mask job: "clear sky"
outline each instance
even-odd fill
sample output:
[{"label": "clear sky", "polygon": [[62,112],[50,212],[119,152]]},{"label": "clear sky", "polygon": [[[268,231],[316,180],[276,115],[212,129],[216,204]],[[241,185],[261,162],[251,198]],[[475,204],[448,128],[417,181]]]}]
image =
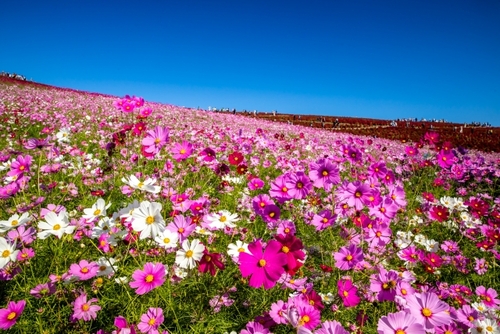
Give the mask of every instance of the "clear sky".
[{"label": "clear sky", "polygon": [[338,0],[309,1],[237,0],[116,1],[112,0],[65,1],[5,0],[0,7],[0,71],[20,74],[35,81],[57,86],[122,96],[126,94],[144,97],[148,101],[203,108],[216,107],[304,114],[329,115],[391,119],[412,117],[463,122],[486,122],[500,127],[500,0],[444,0],[434,1]]}]

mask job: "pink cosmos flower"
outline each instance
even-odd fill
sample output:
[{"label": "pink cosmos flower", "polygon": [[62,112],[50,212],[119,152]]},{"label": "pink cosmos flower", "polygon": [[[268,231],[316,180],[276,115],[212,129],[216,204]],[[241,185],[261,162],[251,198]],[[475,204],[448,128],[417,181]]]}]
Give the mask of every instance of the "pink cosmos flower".
[{"label": "pink cosmos flower", "polygon": [[23,312],[26,302],[25,300],[21,300],[17,302],[11,301],[8,305],[6,309],[0,309],[0,329],[6,330],[10,328],[16,324],[17,320]]},{"label": "pink cosmos flower", "polygon": [[340,183],[340,176],[339,169],[328,160],[323,158],[315,162],[310,164],[310,170],[308,174],[309,178],[313,182],[313,186],[317,188],[323,188],[327,191],[330,191],[333,185]]},{"label": "pink cosmos flower", "polygon": [[310,191],[312,190],[313,186],[308,176],[307,176],[302,172],[298,172],[296,173],[290,174],[288,178],[285,183],[285,187],[288,189],[288,193],[290,197],[297,199],[302,199],[306,198]]},{"label": "pink cosmos flower", "polygon": [[165,266],[161,263],[149,263],[149,262],[144,265],[144,270],[136,270],[132,275],[133,281],[129,283],[130,287],[136,289],[136,294],[142,295],[160,286],[164,283],[165,279]]},{"label": "pink cosmos flower", "polygon": [[70,274],[77,277],[81,280],[87,280],[92,278],[96,276],[99,269],[99,265],[97,263],[93,262],[89,262],[85,260],[81,260],[78,264],[71,264],[69,271]]},{"label": "pink cosmos flower", "polygon": [[342,270],[349,270],[355,267],[358,263],[362,261],[364,257],[363,254],[363,250],[355,245],[351,243],[349,246],[345,246],[340,248],[338,252],[334,253],[334,258],[336,262],[335,265],[338,268]]},{"label": "pink cosmos flower", "polygon": [[34,288],[30,290],[30,294],[36,298],[39,299],[53,294],[56,292],[56,288],[55,283],[51,282],[47,282],[49,283],[40,284],[38,285]]},{"label": "pink cosmos flower", "polygon": [[285,270],[284,267],[287,263],[287,255],[281,252],[281,244],[275,240],[271,240],[263,251],[261,240],[257,240],[249,244],[248,248],[251,253],[241,252],[239,254],[240,270],[244,278],[250,276],[249,285],[256,288],[262,286],[266,289],[272,288]]},{"label": "pink cosmos flower", "polygon": [[275,198],[278,202],[283,203],[293,198],[292,197],[288,191],[288,187],[286,186],[286,182],[287,182],[289,178],[289,174],[287,173],[288,174],[283,174],[277,177],[271,184],[271,188],[269,192],[269,195],[273,198]]},{"label": "pink cosmos flower", "polygon": [[498,296],[497,292],[493,288],[489,288],[487,289],[483,286],[479,286],[478,288],[477,286],[475,293],[481,298],[483,303],[488,307],[493,308],[497,308],[500,304],[500,300],[496,298]]},{"label": "pink cosmos flower", "polygon": [[163,310],[160,308],[149,308],[147,312],[141,316],[141,321],[137,326],[141,333],[155,334],[159,334],[158,327],[163,323],[164,319]]},{"label": "pink cosmos flower", "polygon": [[296,307],[298,315],[297,322],[297,328],[303,327],[310,330],[314,329],[321,321],[321,316],[320,311],[313,306],[306,303],[300,302]]},{"label": "pink cosmos flower", "polygon": [[32,158],[29,154],[24,157],[20,155],[11,163],[10,170],[7,174],[9,176],[15,176],[19,177],[21,175],[30,171],[30,167],[32,163]]},{"label": "pink cosmos flower", "polygon": [[312,225],[316,227],[316,231],[321,231],[334,224],[337,218],[337,215],[335,214],[330,210],[323,210],[318,214],[314,214],[311,224]]},{"label": "pink cosmos flower", "polygon": [[406,308],[416,318],[419,323],[423,324],[425,330],[428,331],[433,330],[437,326],[448,324],[452,321],[452,319],[449,313],[450,306],[439,299],[439,298],[435,293],[429,292],[424,293],[418,293],[408,296]]},{"label": "pink cosmos flower", "polygon": [[131,325],[130,326],[125,318],[121,316],[117,316],[114,321],[114,325],[118,328],[118,331],[113,331],[112,334],[136,334],[135,326]]},{"label": "pink cosmos flower", "polygon": [[343,328],[341,324],[334,320],[332,321],[325,321],[318,330],[315,331],[315,334],[349,334],[349,332]]},{"label": "pink cosmos flower", "polygon": [[166,229],[174,233],[178,233],[179,241],[182,242],[187,239],[188,236],[195,230],[196,226],[196,224],[192,224],[191,222],[191,218],[182,216],[183,215],[176,215],[174,218],[173,222],[169,223],[166,227]]},{"label": "pink cosmos flower", "polygon": [[290,234],[284,235],[277,235],[276,239],[281,245],[281,250],[287,257],[287,264],[285,267],[286,272],[293,276],[296,272],[302,265],[305,260],[305,254],[303,250],[303,244],[301,240]]},{"label": "pink cosmos flower", "polygon": [[174,144],[174,146],[172,150],[172,157],[177,161],[183,161],[187,159],[192,154],[193,150],[193,145],[186,141],[181,142],[183,143],[178,143]]},{"label": "pink cosmos flower", "polygon": [[394,301],[396,294],[396,288],[399,281],[399,276],[397,272],[393,270],[387,271],[385,268],[381,267],[379,269],[379,273],[371,275],[370,280],[370,290],[377,293],[377,297],[378,301]]},{"label": "pink cosmos flower", "polygon": [[386,316],[381,317],[379,320],[377,330],[379,334],[393,334],[397,333],[414,334],[420,334],[425,333],[424,327],[420,324],[416,318],[409,313],[404,311],[401,311],[396,313],[391,313]]},{"label": "pink cosmos flower", "polygon": [[266,194],[260,194],[253,198],[252,202],[252,206],[257,215],[262,215],[264,214],[264,210],[267,205],[275,204],[273,200]]},{"label": "pink cosmos flower", "polygon": [[142,140],[142,144],[146,153],[150,154],[155,155],[160,152],[161,148],[166,144],[169,138],[169,130],[165,127],[157,126],[152,130],[147,131],[146,137]]},{"label": "pink cosmos flower", "polygon": [[287,322],[285,316],[288,305],[284,301],[280,300],[271,305],[271,309],[269,313],[269,314],[274,321],[278,324],[286,324]]},{"label": "pink cosmos flower", "polygon": [[360,300],[360,299],[357,294],[357,286],[353,285],[351,280],[346,279],[344,280],[339,280],[337,284],[338,288],[338,293],[339,295],[342,299],[345,307],[353,307],[359,304]]},{"label": "pink cosmos flower", "polygon": [[97,298],[93,298],[87,301],[87,295],[84,293],[77,298],[74,303],[73,314],[71,317],[74,320],[78,320],[82,319],[85,321],[96,319],[97,315],[96,312],[102,309],[97,305],[92,305],[92,303],[97,302]]},{"label": "pink cosmos flower", "polygon": [[255,190],[263,188],[263,186],[266,184],[262,180],[256,177],[254,177],[249,181],[247,185],[250,190]]},{"label": "pink cosmos flower", "polygon": [[241,330],[240,334],[266,334],[270,333],[270,331],[258,322],[257,322],[252,321],[248,323],[245,329]]}]

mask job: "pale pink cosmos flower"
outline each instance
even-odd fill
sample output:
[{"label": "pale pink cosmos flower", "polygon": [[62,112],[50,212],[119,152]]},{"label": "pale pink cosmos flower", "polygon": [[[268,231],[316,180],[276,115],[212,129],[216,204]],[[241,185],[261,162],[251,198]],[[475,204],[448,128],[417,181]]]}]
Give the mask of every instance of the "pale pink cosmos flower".
[{"label": "pale pink cosmos flower", "polygon": [[70,317],[74,320],[79,320],[83,319],[85,321],[89,321],[97,318],[97,311],[101,310],[101,307],[97,305],[92,305],[92,303],[97,302],[97,298],[92,298],[87,301],[87,295],[84,293],[78,297],[73,304],[74,308],[73,309],[73,315]]}]

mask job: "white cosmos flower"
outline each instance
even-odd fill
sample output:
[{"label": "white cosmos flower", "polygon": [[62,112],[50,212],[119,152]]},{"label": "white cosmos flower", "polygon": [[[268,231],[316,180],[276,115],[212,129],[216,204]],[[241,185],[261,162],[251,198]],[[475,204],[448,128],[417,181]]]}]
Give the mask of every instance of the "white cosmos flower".
[{"label": "white cosmos flower", "polygon": [[98,217],[102,217],[106,216],[106,211],[111,205],[111,203],[106,204],[104,200],[100,197],[95,204],[90,208],[88,208],[84,209],[84,214],[82,217],[88,221],[92,221]]},{"label": "white cosmos flower", "polygon": [[48,212],[45,216],[45,221],[39,221],[38,228],[43,230],[36,235],[40,239],[46,239],[49,235],[54,235],[60,238],[65,234],[71,234],[75,230],[75,226],[69,226],[68,216],[67,211],[63,210],[57,214],[53,212]]},{"label": "white cosmos flower", "polygon": [[99,269],[96,275],[97,276],[112,276],[117,271],[118,267],[113,264],[117,261],[113,258],[100,257],[97,261],[98,266],[99,264]]},{"label": "white cosmos flower", "polygon": [[228,245],[228,250],[227,252],[236,263],[239,263],[239,255],[242,251],[243,252],[250,254],[250,252],[248,248],[248,244],[241,241],[242,240],[238,240],[234,243],[232,243]]},{"label": "white cosmos flower", "polygon": [[26,212],[19,216],[17,213],[12,216],[7,220],[6,221],[0,220],[0,232],[6,232],[10,230],[11,229],[16,228],[30,221],[29,214]]},{"label": "white cosmos flower", "polygon": [[69,138],[70,130],[66,128],[61,128],[57,134],[56,135],[57,140],[59,143],[64,142],[69,142]]},{"label": "white cosmos flower", "polygon": [[135,209],[139,208],[140,207],[140,203],[136,200],[134,200],[133,203],[130,204],[126,207],[120,210],[117,214],[118,215],[120,219],[124,219],[127,222],[131,222],[132,220],[132,215]]},{"label": "white cosmos flower", "polygon": [[155,186],[156,180],[155,178],[147,178],[143,181],[140,181],[135,175],[131,175],[128,179],[124,177],[121,180],[132,188],[137,189],[156,194],[160,192],[161,188],[161,186]]},{"label": "white cosmos flower", "polygon": [[16,261],[19,250],[16,250],[15,244],[11,245],[5,238],[1,237],[0,238],[0,269],[4,268],[11,260],[12,262]]},{"label": "white cosmos flower", "polygon": [[208,214],[205,218],[205,219],[208,224],[210,228],[218,230],[223,229],[226,227],[233,228],[237,226],[233,223],[240,220],[239,219],[237,214],[231,214],[229,211],[225,210],[221,210],[220,212],[212,214]]},{"label": "white cosmos flower", "polygon": [[138,208],[133,210],[132,217],[132,227],[136,232],[140,232],[140,239],[144,239],[149,237],[154,239],[157,235],[165,230],[165,222],[160,212],[162,208],[162,204],[154,202],[143,201]]},{"label": "white cosmos flower", "polygon": [[158,244],[160,246],[167,249],[177,247],[178,238],[178,234],[171,231],[167,229],[165,229],[162,233],[158,234],[155,240]]},{"label": "white cosmos flower", "polygon": [[111,232],[111,229],[116,226],[115,222],[116,221],[108,217],[103,217],[94,227],[92,230],[91,238],[99,238],[102,234]]},{"label": "white cosmos flower", "polygon": [[190,269],[195,267],[197,261],[201,260],[205,247],[198,239],[193,239],[191,243],[188,239],[187,239],[183,241],[181,248],[177,251],[175,263],[181,268]]}]

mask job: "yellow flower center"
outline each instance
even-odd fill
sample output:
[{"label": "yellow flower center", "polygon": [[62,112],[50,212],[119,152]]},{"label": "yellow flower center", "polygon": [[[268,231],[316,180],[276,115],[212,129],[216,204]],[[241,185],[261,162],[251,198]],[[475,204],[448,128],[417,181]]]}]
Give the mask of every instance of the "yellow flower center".
[{"label": "yellow flower center", "polygon": [[152,274],[150,274],[146,276],[145,280],[147,283],[151,283],[153,281],[154,277]]},{"label": "yellow flower center", "polygon": [[19,221],[18,223],[18,220],[14,220],[11,222],[11,226],[15,226],[18,225]]},{"label": "yellow flower center", "polygon": [[205,260],[208,262],[212,261],[211,260],[211,256],[209,255],[205,255]]},{"label": "yellow flower center", "polygon": [[299,321],[299,326],[303,326],[310,321],[310,317],[307,315],[305,315],[301,317]]},{"label": "yellow flower center", "polygon": [[328,172],[327,171],[323,171],[322,174],[323,176],[327,176],[328,174]]},{"label": "yellow flower center", "polygon": [[2,257],[5,258],[10,257],[8,256],[12,253],[8,250],[4,250],[2,253]]},{"label": "yellow flower center", "polygon": [[404,330],[400,329],[399,329],[394,333],[397,334],[406,334],[406,332]]},{"label": "yellow flower center", "polygon": [[327,218],[323,218],[322,221],[325,225],[328,221],[328,219]]},{"label": "yellow flower center", "polygon": [[297,182],[296,187],[299,189],[303,188],[303,183],[301,182]]},{"label": "yellow flower center", "polygon": [[287,187],[283,187],[282,190],[283,192],[287,192],[288,191]]},{"label": "yellow flower center", "polygon": [[356,198],[360,198],[362,195],[362,193],[358,191],[356,193],[355,191],[355,196]]},{"label": "yellow flower center", "polygon": [[9,313],[7,317],[8,320],[13,320],[16,316],[17,315],[16,312],[13,311]]},{"label": "yellow flower center", "polygon": [[89,310],[90,306],[86,303],[82,305],[82,310],[85,311],[85,312]]},{"label": "yellow flower center", "polygon": [[94,216],[98,216],[101,212],[101,210],[97,209],[94,211]]},{"label": "yellow flower center", "polygon": [[61,228],[60,224],[56,224],[53,226],[53,230],[57,230],[56,231],[60,229]]},{"label": "yellow flower center", "polygon": [[178,228],[178,232],[181,233],[185,232],[184,231],[184,228],[180,227],[182,228]]},{"label": "yellow flower center", "polygon": [[288,253],[290,250],[287,246],[283,246],[282,249],[282,250],[284,253]]},{"label": "yellow flower center", "polygon": [[402,295],[406,295],[407,294],[407,290],[405,289],[401,289],[401,293]]},{"label": "yellow flower center", "polygon": [[343,291],[343,293],[344,297],[348,297],[348,292],[347,291]]},{"label": "yellow flower center", "polygon": [[170,243],[170,239],[169,238],[165,238],[164,237],[163,242],[166,244]]},{"label": "yellow flower center", "polygon": [[421,312],[423,316],[428,317],[430,317],[432,315],[432,311],[428,308],[423,308]]},{"label": "yellow flower center", "polygon": [[266,260],[262,259],[258,261],[258,263],[260,267],[264,267],[266,264]]},{"label": "yellow flower center", "polygon": [[486,329],[488,332],[493,332],[493,327],[491,326],[487,326]]},{"label": "yellow flower center", "polygon": [[148,321],[149,326],[150,325],[151,326],[155,325],[156,321],[156,319],[152,318]]},{"label": "yellow flower center", "polygon": [[83,273],[87,273],[89,271],[87,267],[83,267],[80,271]]},{"label": "yellow flower center", "polygon": [[346,256],[346,260],[349,261],[351,261],[353,259],[352,254],[351,256],[350,254]]},{"label": "yellow flower center", "polygon": [[155,222],[155,220],[153,216],[149,216],[146,218],[146,222],[149,226],[150,225]]},{"label": "yellow flower center", "polygon": [[240,251],[240,253],[245,251],[244,248],[240,247],[238,250],[239,253]]},{"label": "yellow flower center", "polygon": [[193,255],[193,251],[192,250],[188,250],[186,253],[186,257],[191,258]]},{"label": "yellow flower center", "polygon": [[221,216],[219,220],[221,221],[219,222],[224,222],[228,219],[224,216]]},{"label": "yellow flower center", "polygon": [[144,185],[144,183],[142,182],[138,182],[140,183],[136,186],[141,189]]},{"label": "yellow flower center", "polygon": [[181,154],[185,154],[186,152],[186,150],[185,149],[181,149],[180,152]]},{"label": "yellow flower center", "polygon": [[268,214],[270,215],[269,216],[272,218],[276,215],[274,214],[276,213],[272,212]]}]

